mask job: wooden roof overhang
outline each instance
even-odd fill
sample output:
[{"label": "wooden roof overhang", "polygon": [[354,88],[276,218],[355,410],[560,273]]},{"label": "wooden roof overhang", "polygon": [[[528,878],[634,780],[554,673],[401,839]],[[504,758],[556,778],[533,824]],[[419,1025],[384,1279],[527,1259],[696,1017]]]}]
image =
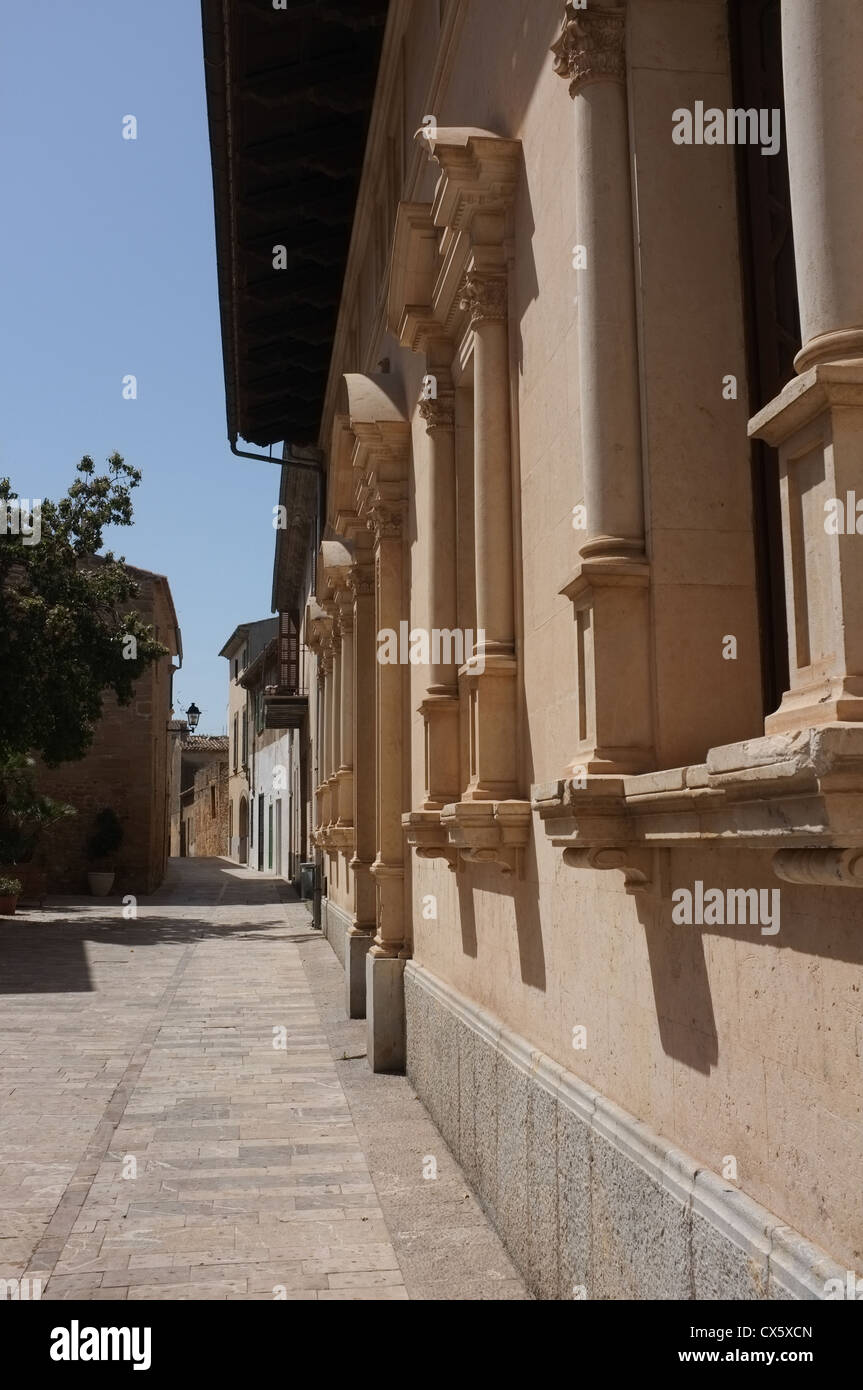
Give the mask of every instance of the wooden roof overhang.
[{"label": "wooden roof overhang", "polygon": [[[303,445],[316,445],[388,5],[386,0],[286,0],[278,10],[270,0],[201,0],[209,129],[213,173],[218,278],[229,438],[266,446],[282,441]],[[285,246],[286,268],[274,269],[274,246]]]}]

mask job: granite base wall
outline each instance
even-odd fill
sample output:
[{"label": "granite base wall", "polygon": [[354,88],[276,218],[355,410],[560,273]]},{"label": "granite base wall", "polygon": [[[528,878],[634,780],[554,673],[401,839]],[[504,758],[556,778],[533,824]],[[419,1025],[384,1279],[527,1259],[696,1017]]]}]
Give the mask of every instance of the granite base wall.
[{"label": "granite base wall", "polygon": [[822,1298],[826,1281],[846,1274],[828,1255],[733,1186],[673,1146],[413,961],[408,961],[404,974],[409,1078],[476,1191],[534,1295],[542,1299],[806,1300]]},{"label": "granite base wall", "polygon": [[321,927],[324,935],[329,942],[343,967],[345,962],[345,938],[351,924],[351,919],[347,913],[326,897],[321,898]]}]

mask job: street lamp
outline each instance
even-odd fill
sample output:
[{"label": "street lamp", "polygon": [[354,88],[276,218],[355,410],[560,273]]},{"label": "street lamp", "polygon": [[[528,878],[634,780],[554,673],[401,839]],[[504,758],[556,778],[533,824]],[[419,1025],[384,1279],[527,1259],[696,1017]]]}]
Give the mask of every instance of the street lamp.
[{"label": "street lamp", "polygon": [[201,711],[193,702],[186,710],[186,716],[189,727],[194,732],[198,724]]}]

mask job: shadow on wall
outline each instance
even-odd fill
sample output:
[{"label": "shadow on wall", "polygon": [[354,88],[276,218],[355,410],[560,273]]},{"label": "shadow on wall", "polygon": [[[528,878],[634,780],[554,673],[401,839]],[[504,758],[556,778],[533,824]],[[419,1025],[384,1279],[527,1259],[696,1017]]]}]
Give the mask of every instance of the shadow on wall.
[{"label": "shadow on wall", "polygon": [[[788,1007],[788,984],[783,978],[783,956],[798,952],[808,963],[797,963],[793,987],[799,998],[799,1046],[805,1046],[810,1032],[830,1031],[829,1005],[810,1007],[812,993],[819,995],[822,967],[834,962],[863,967],[863,933],[860,928],[860,905],[853,890],[781,885],[777,879],[756,877],[759,885],[770,884],[768,891],[781,893],[782,913],[778,931],[765,934],[760,924],[680,925],[673,922],[670,893],[660,900],[639,894],[633,895],[638,917],[645,930],[658,1025],[664,1053],[707,1075],[719,1059],[718,1031],[711,994],[708,960],[710,938],[733,940],[739,946],[734,965],[741,1036],[767,1034],[774,1029],[776,1011]],[[726,888],[736,879],[731,864],[718,877]],[[710,881],[709,860],[700,869],[697,876]],[[751,876],[737,873],[737,879],[750,883]]]},{"label": "shadow on wall", "polygon": [[547,975],[540,914],[539,895],[534,845],[532,840],[528,852],[534,858],[523,879],[501,873],[497,868],[474,865],[468,871],[457,873],[457,887],[459,902],[459,916],[463,954],[474,959],[478,958],[478,946],[474,892],[493,893],[512,902],[515,915],[515,927],[518,944],[521,980],[524,984],[544,992],[547,987]]}]

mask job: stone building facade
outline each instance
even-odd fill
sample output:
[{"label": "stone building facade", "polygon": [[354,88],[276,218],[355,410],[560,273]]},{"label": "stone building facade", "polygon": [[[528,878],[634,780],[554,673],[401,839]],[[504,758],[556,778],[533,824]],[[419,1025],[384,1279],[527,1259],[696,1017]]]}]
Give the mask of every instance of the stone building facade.
[{"label": "stone building facade", "polygon": [[175,658],[182,658],[181,636],[167,578],[127,564],[138,585],[138,595],[131,604],[151,626],[155,636],[170,654],[153,663],[137,682],[131,704],[120,706],[111,692],[107,692],[91,748],[83,759],[40,770],[39,783],[48,795],[75,806],[77,814],[53,827],[45,842],[49,892],[87,892],[87,842],[94,829],[95,815],[104,807],[116,811],[124,833],[123,842],[112,862],[117,863],[113,893],[147,894],[155,890],[164,877],[169,852],[170,812],[172,680]]},{"label": "stone building facade", "polygon": [[[209,823],[212,818],[208,789],[211,779],[218,787],[220,763],[227,766],[228,736],[195,734],[191,733],[185,720],[172,720],[169,726],[171,742],[170,819],[170,855],[180,857],[202,854],[227,854],[229,818],[229,804],[227,794],[222,798],[218,815],[220,829],[215,833]],[[219,842],[221,849],[197,849],[199,833],[206,829],[206,843]],[[199,778],[199,774],[214,768],[211,777]],[[206,814],[203,808],[206,800]]]},{"label": "stone building facade", "polygon": [[250,793],[249,778],[252,754],[254,711],[251,707],[249,693],[240,681],[244,673],[278,631],[278,618],[268,618],[257,622],[240,624],[233,632],[219,654],[228,660],[228,717],[229,785],[229,842],[228,855],[238,863],[245,864],[249,862],[250,836]]},{"label": "stone building facade", "polygon": [[[633,0],[561,7],[556,0],[403,0],[362,10],[379,44],[356,47],[359,153],[324,139],[289,78],[295,18],[252,20],[242,2],[204,4],[220,254],[230,432],[263,446],[286,439],[284,474],[297,477],[297,446],[321,451],[323,516],[293,542],[312,548],[302,629],[318,665],[309,739],[325,930],[345,968],[347,1012],[368,1019],[368,1056],[374,1071],[406,1070],[540,1298],[813,1298],[863,1263],[863,775],[863,545],[853,522],[863,440],[863,282],[860,278],[863,10],[856,0]],[[328,179],[335,226],[341,199],[351,209],[335,308],[308,309],[311,233]],[[327,353],[319,390],[288,372],[264,399],[259,346],[288,363],[313,320]],[[288,113],[256,86],[260,55],[282,47]],[[333,5],[331,43],[351,47],[349,7]],[[288,270],[260,254],[288,238]],[[326,106],[323,66],[314,100]]]},{"label": "stone building facade", "polygon": [[190,852],[199,857],[218,856],[227,856],[229,844],[229,782],[228,763],[220,758],[216,758],[195,772],[193,792],[193,847]]},{"label": "stone building facade", "polygon": [[300,861],[304,858],[304,829],[307,817],[302,794],[302,772],[306,762],[301,750],[307,739],[308,698],[300,692],[302,666],[297,625],[290,611],[272,620],[275,632],[239,676],[239,683],[247,697],[249,714],[249,749],[248,782],[250,792],[249,867],[287,880],[298,881]]}]

